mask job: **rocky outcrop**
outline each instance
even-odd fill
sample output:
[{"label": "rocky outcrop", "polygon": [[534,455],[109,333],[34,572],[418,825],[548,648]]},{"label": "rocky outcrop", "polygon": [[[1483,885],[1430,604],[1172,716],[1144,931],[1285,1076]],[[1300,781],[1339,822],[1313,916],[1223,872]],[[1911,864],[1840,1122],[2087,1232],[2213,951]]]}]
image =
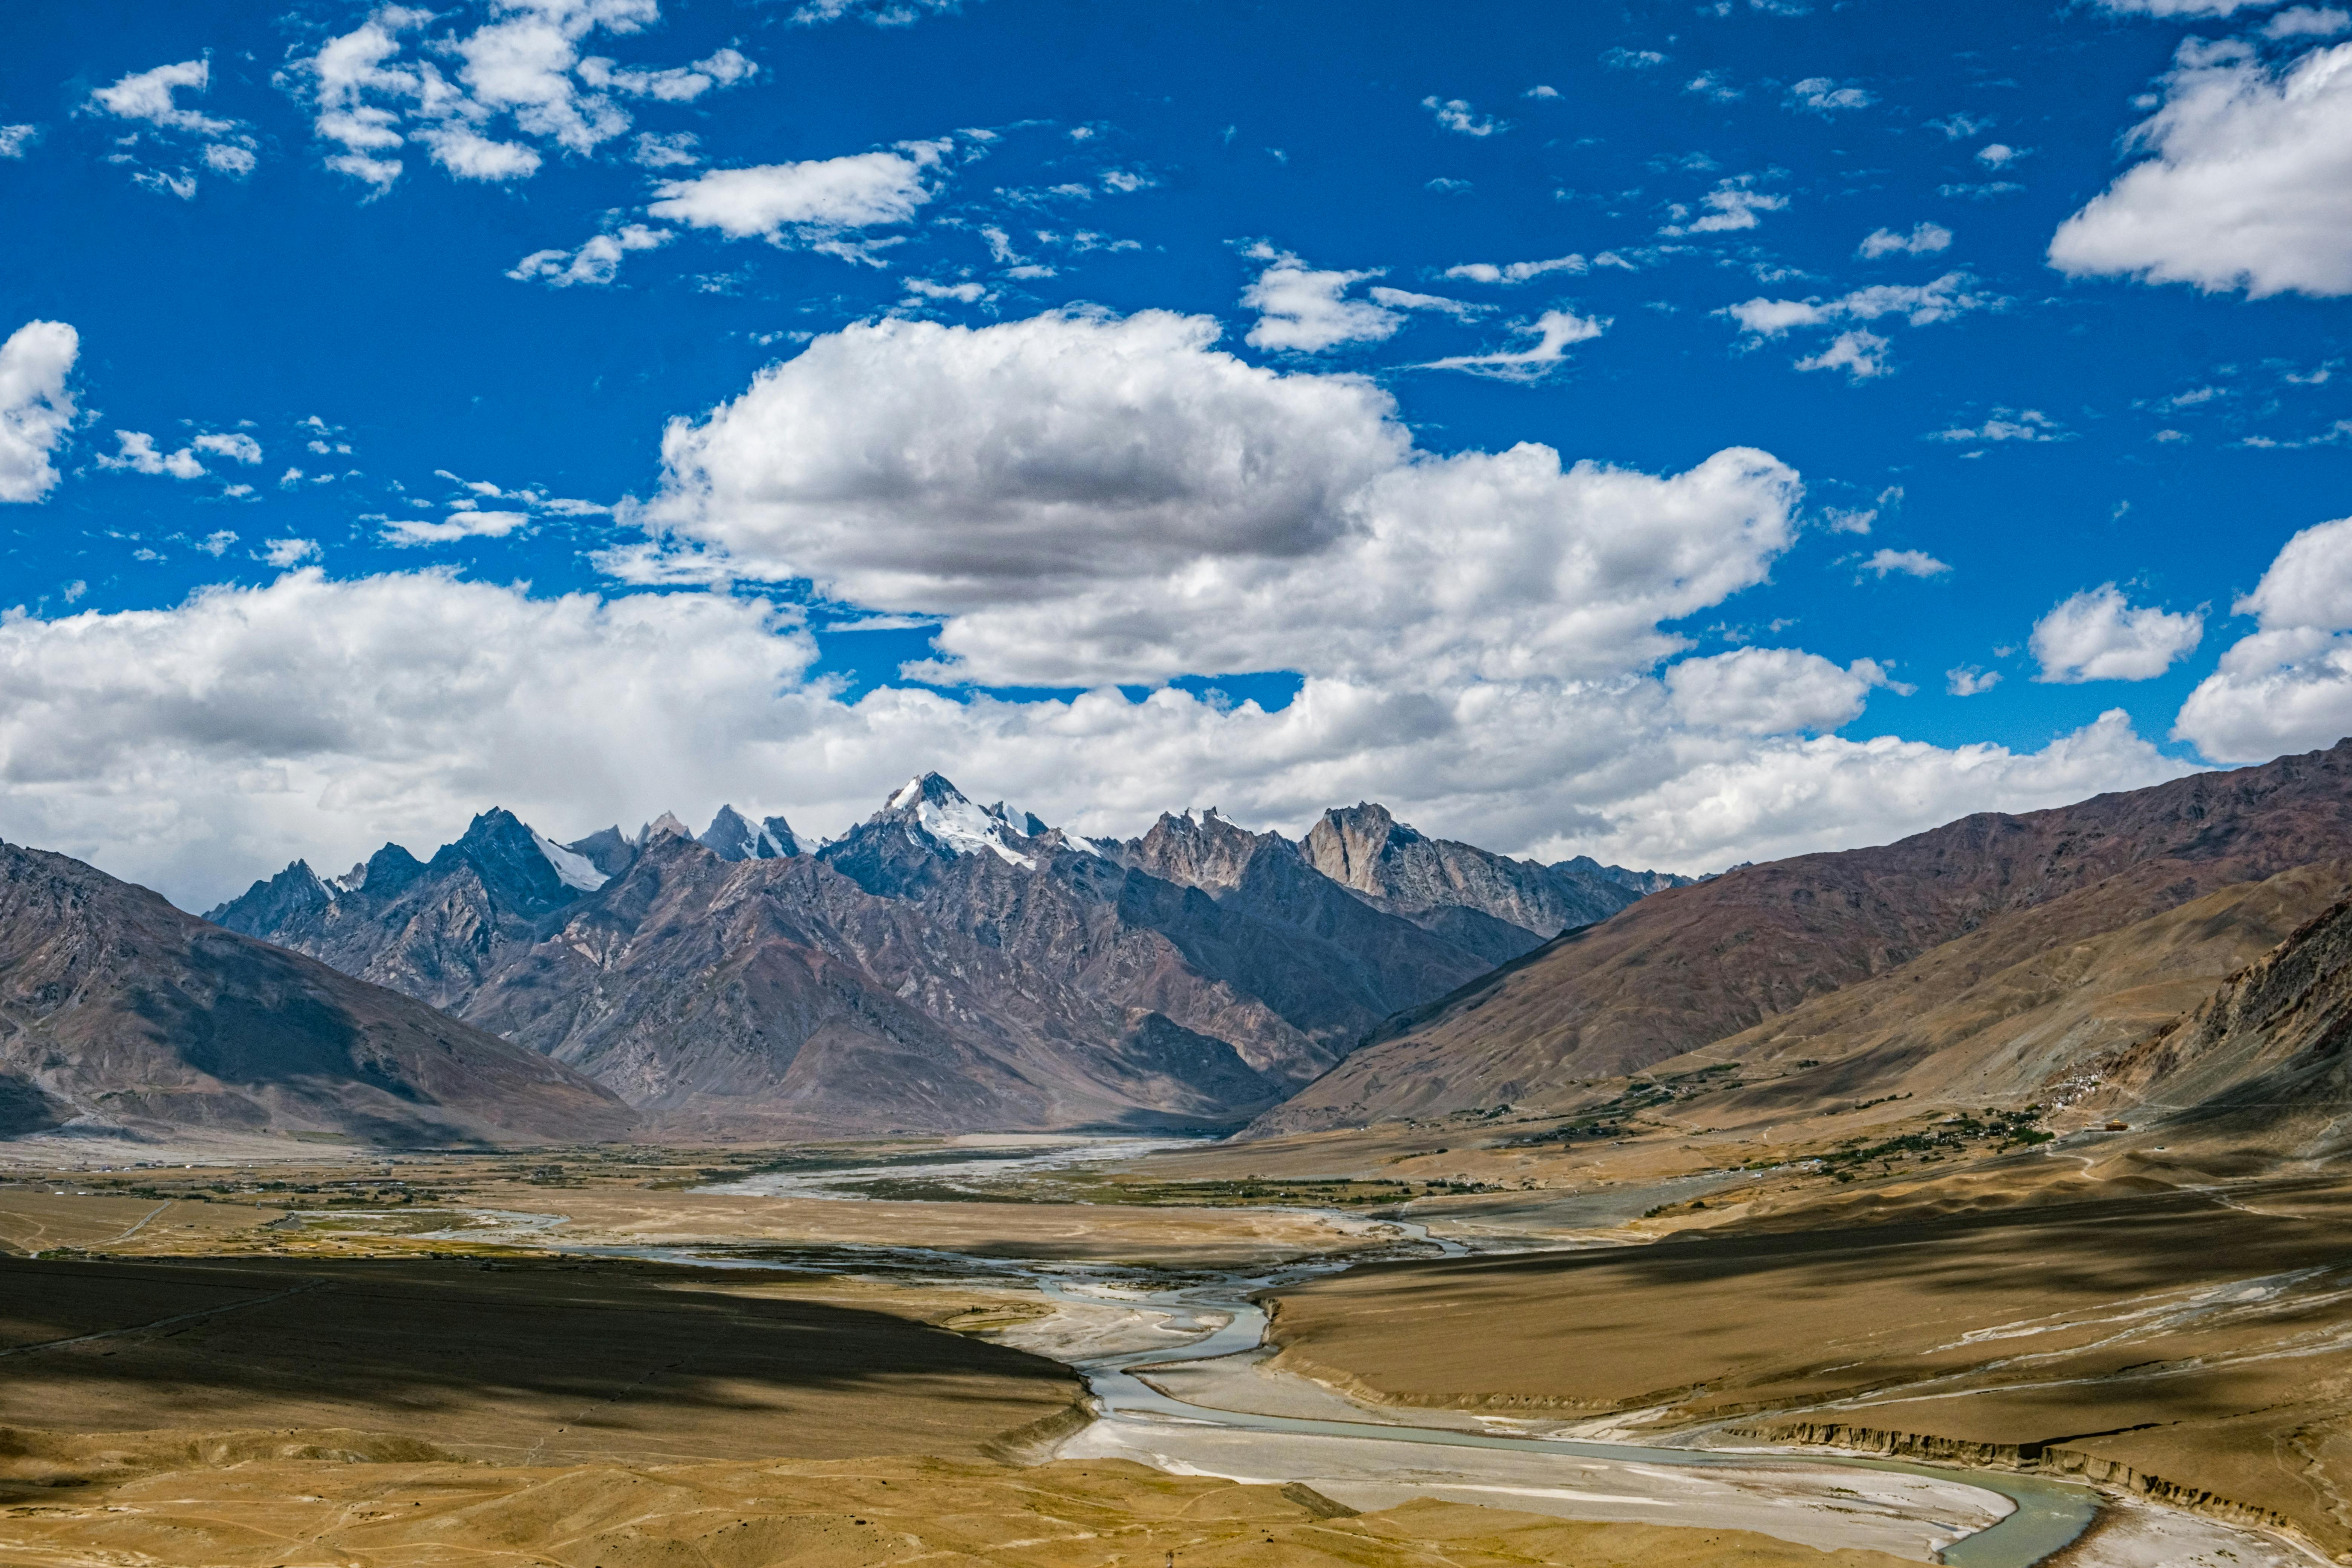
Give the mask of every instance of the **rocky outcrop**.
[{"label": "rocky outcrop", "polygon": [[[1634,870],[1612,865],[1605,865],[1586,855],[1552,864],[1552,869],[1578,877],[1605,880],[1643,897],[1675,887],[1689,886],[1713,877],[1695,877],[1656,870]],[[1745,868],[1746,863],[1732,869]]]},{"label": "rocky outcrop", "polygon": [[[161,898],[63,856],[0,845],[0,1136],[70,1125],[152,1134],[204,1130],[248,1133],[332,1132],[379,1144],[528,1142],[607,1138],[625,1134],[636,1120],[614,1095],[557,1062],[311,959],[212,925],[173,909]],[[292,871],[266,886],[278,911],[318,910]]]},{"label": "rocky outcrop", "polygon": [[2085,1110],[2124,1111],[2185,1134],[2226,1135],[2234,1142],[2308,1159],[2341,1154],[2347,1145],[2341,1109],[2352,1097],[2352,898],[2347,896],[2308,921],[2267,953],[2229,978],[2196,1010],[2094,1067],[2099,1087],[2082,1100]]},{"label": "rocky outcrop", "polygon": [[731,805],[721,805],[709,826],[696,839],[725,860],[762,859],[790,858],[804,851],[785,818],[773,815],[756,824],[740,815]]},{"label": "rocky outcrop", "polygon": [[1376,804],[1361,803],[1351,808],[1328,810],[1304,840],[1303,852],[1314,868],[1372,903],[1479,951],[1496,963],[1520,956],[1562,931],[1606,920],[1643,897],[1628,881],[1660,876],[1656,873],[1629,873],[1590,861],[1554,867],[1496,855],[1467,844],[1427,838]]}]

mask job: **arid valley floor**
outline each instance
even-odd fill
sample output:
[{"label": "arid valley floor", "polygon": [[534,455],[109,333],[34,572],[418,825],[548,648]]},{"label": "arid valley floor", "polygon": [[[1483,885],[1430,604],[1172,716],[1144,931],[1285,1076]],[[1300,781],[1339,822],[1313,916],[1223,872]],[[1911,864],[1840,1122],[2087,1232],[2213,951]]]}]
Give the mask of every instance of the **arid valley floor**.
[{"label": "arid valley floor", "polygon": [[[2338,1177],[2041,1118],[1909,1116],[1902,1101],[1757,1120],[1734,1074],[1601,1085],[1619,1137],[1578,1141],[1566,1122],[1497,1116],[1233,1145],[990,1137],[740,1150],[601,1145],[499,1152],[377,1152],[266,1140],[168,1150],[27,1139],[0,1191],[0,1561],[38,1565],[394,1565],[1116,1564],[1883,1563],[2032,1562],[1993,1527],[2011,1505],[1979,1483],[2007,1477],[2096,1516],[2053,1562],[2111,1565],[2323,1562],[2352,1546],[2352,1279],[2338,1239],[2351,1194]],[[1248,1297],[1265,1307],[1266,1347],[1173,1365]],[[1134,1381],[1168,1408],[1091,1408],[1080,1374],[1162,1362]],[[1832,1452],[1913,1460],[1880,1469],[1822,1462]]]}]

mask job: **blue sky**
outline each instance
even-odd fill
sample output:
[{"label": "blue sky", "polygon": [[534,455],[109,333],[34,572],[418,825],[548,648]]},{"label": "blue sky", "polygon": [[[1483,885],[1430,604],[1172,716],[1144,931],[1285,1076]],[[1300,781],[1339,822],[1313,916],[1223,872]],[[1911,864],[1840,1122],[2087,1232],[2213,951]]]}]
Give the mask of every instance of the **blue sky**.
[{"label": "blue sky", "polygon": [[[0,60],[0,337],[28,322],[0,380],[16,444],[0,441],[0,834],[67,848],[194,900],[299,852],[349,859],[389,835],[434,838],[498,800],[562,833],[730,799],[836,831],[893,779],[929,767],[1098,832],[1197,804],[1293,831],[1321,805],[1382,797],[1427,827],[1546,857],[1582,850],[1687,868],[1894,836],[1972,808],[2021,808],[2333,741],[2352,720],[2335,640],[2351,623],[2352,540],[2308,533],[2296,570],[2272,572],[2289,539],[2343,516],[2350,108],[2341,11],[2193,0],[2096,5],[1265,5],[984,0],[957,5],[541,0],[408,12],[356,5],[18,5]],[[1522,442],[1559,454],[1496,487]]]}]

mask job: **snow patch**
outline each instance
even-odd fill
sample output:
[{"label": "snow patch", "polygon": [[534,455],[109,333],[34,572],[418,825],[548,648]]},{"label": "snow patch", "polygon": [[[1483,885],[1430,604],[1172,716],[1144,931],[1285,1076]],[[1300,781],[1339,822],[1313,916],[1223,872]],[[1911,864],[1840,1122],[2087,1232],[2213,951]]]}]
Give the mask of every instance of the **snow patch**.
[{"label": "snow patch", "polygon": [[958,794],[942,802],[923,798],[916,806],[916,818],[927,834],[959,855],[990,849],[1008,863],[1034,868],[1034,859],[1011,848],[1003,841],[1008,825]]},{"label": "snow patch", "polygon": [[564,885],[584,891],[593,891],[602,887],[609,879],[583,856],[553,842],[534,829],[530,832],[532,840]]}]

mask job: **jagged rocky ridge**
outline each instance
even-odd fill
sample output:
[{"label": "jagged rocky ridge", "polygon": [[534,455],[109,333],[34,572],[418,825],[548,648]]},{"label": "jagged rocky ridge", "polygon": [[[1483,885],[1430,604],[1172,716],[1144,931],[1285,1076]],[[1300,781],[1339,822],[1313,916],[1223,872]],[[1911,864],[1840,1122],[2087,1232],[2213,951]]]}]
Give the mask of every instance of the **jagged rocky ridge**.
[{"label": "jagged rocky ridge", "polygon": [[1633,873],[1583,858],[1555,867],[1512,859],[1468,845],[1424,837],[1379,805],[1360,803],[1354,807],[1327,811],[1302,843],[1308,863],[1373,906],[1402,916],[1499,964],[1532,951],[1528,932],[1555,932],[1602,921],[1661,887],[1685,885],[1693,879],[1657,872]]},{"label": "jagged rocky ridge", "polygon": [[[61,1129],[152,1135],[188,1130],[252,1134],[333,1133],[379,1144],[534,1142],[620,1136],[636,1119],[613,1094],[561,1064],[311,959],[194,919],[153,894],[64,856],[0,844],[0,1137]],[[282,879],[257,890],[282,910],[300,906],[303,886]]]},{"label": "jagged rocky ridge", "polygon": [[[557,845],[499,809],[425,863],[394,845],[332,881],[299,861],[209,917],[411,995],[593,1075],[677,1136],[998,1127],[1229,1127],[1277,1103],[1336,1062],[1384,1017],[1446,993],[1559,931],[1631,903],[1643,873],[1546,868],[1415,835],[1371,805],[1328,816],[1305,845],[1205,815],[1166,816],[1136,840],[1088,840],[1004,805],[980,806],[935,773],[908,782],[868,821],[812,852],[780,816],[755,823],[729,807],[698,837],[672,818]],[[1328,875],[1317,835],[1343,857],[1345,876]]]}]

